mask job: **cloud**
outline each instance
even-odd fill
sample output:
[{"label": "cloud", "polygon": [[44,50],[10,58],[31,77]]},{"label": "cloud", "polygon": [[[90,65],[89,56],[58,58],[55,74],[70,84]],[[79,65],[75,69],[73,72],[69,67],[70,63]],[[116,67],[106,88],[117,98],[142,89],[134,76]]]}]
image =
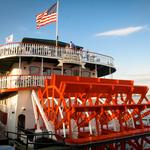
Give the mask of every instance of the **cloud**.
[{"label": "cloud", "polygon": [[95,36],[126,36],[133,33],[141,31],[147,28],[145,27],[147,26],[137,26],[133,27],[130,27],[118,29],[108,31],[95,34]]},{"label": "cloud", "polygon": [[150,79],[150,73],[142,73],[138,74],[123,74],[126,76],[132,77],[138,79],[145,78]]}]

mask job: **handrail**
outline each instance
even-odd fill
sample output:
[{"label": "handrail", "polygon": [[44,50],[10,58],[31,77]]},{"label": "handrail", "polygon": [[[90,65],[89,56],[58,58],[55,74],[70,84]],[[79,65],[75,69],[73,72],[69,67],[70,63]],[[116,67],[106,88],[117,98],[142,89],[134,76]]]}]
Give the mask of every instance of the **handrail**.
[{"label": "handrail", "polygon": [[44,87],[44,80],[46,79],[50,79],[50,74],[49,76],[39,75],[12,75],[10,76],[1,76],[0,79],[0,90],[5,89],[21,88],[32,87],[36,87],[41,86],[39,87]]},{"label": "handrail", "polygon": [[[23,143],[26,147],[26,150],[28,150],[28,146],[31,145],[33,145],[34,148],[37,148],[38,145],[49,146],[50,144],[51,143],[40,142],[37,140],[39,136],[40,137],[46,137],[44,136],[50,137],[48,138],[52,140],[54,135],[56,138],[57,136],[57,144],[65,145],[65,138],[57,134],[53,133],[50,131],[46,132],[32,133],[26,133],[26,130],[23,131],[22,129],[23,132],[21,133],[18,132],[4,131],[5,135],[9,140],[16,141],[16,139],[10,138],[10,135],[14,135],[17,136],[17,140],[21,139],[23,140],[22,143],[23,141],[22,145]],[[32,136],[32,141],[31,139]]]},{"label": "handrail", "polygon": [[113,67],[114,65],[114,60],[112,57],[105,55],[87,51],[88,50],[78,50],[69,48],[59,47],[48,45],[41,44],[23,43],[8,43],[10,44],[0,45],[0,59],[3,58],[14,56],[22,56],[20,57],[27,56],[32,56],[49,58],[62,59],[67,55],[69,55],[70,58],[78,58],[74,60],[78,62],[76,63],[88,63],[101,64]]}]

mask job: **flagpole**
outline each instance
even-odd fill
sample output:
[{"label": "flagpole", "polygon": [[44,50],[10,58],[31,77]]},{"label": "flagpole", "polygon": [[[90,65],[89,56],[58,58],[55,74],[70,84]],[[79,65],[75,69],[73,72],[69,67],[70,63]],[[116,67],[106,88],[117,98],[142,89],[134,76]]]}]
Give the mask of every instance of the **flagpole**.
[{"label": "flagpole", "polygon": [[59,29],[58,31],[58,17],[59,13],[58,15],[59,11],[59,0],[57,0],[57,10],[56,15],[57,13],[56,24],[56,48],[58,46],[58,42],[59,38],[58,33]]}]

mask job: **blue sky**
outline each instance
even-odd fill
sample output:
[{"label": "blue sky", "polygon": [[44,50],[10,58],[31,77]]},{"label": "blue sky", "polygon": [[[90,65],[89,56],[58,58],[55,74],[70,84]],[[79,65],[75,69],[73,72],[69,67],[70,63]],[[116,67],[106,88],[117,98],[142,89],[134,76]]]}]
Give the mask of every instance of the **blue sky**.
[{"label": "blue sky", "polygon": [[[117,72],[113,75],[114,78],[129,79],[134,79],[137,84],[146,84],[150,86],[150,0],[60,0],[59,15],[59,39],[65,42],[73,41],[76,44],[82,46],[86,49],[96,52],[112,56],[115,60],[115,64],[117,68]],[[24,37],[28,37],[48,39],[55,39],[55,23],[42,27],[38,30],[36,29],[35,16],[36,14],[45,10],[57,1],[53,0],[1,0],[0,11],[0,42],[1,44],[5,42],[5,37],[13,33],[14,37],[14,41],[20,41]]]}]

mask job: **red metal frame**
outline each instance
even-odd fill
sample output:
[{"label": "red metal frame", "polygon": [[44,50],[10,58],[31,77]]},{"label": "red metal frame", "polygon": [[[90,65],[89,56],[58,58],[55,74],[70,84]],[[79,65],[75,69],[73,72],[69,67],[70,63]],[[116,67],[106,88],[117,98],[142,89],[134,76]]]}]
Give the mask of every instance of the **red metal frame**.
[{"label": "red metal frame", "polygon": [[[93,142],[108,140],[114,138],[121,138],[134,135],[132,134],[142,134],[150,132],[150,127],[145,125],[142,120],[142,119],[150,114],[149,107],[150,109],[150,103],[146,96],[148,89],[146,86],[135,86],[133,81],[129,80],[119,80],[96,78],[81,77],[54,75],[52,75],[50,79],[45,80],[45,89],[40,88],[38,92],[39,98],[44,111],[48,119],[53,123],[55,130],[56,134],[64,134],[64,129],[66,135],[64,135],[67,143],[76,144],[87,144]],[[141,143],[136,140],[129,140],[125,142],[137,149],[141,148],[143,144],[143,139],[149,144],[149,140],[145,137],[146,138],[141,138]],[[115,144],[109,145],[111,149],[115,149],[118,146]],[[133,97],[134,93],[140,97],[136,101]],[[122,149],[125,149],[125,143],[121,142]]]}]

